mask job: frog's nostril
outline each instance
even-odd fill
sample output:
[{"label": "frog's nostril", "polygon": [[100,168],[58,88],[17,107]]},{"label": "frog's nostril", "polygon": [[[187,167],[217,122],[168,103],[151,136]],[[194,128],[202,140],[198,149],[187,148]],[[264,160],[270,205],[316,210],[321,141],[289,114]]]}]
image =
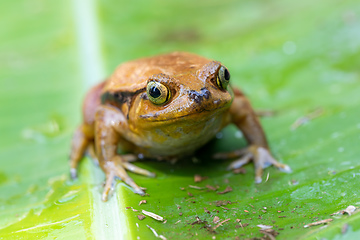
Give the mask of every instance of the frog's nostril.
[{"label": "frog's nostril", "polygon": [[189,98],[197,103],[201,103],[203,99],[203,95],[202,97],[201,93],[198,92],[193,90],[190,90],[189,93]]},{"label": "frog's nostril", "polygon": [[205,87],[201,89],[202,96],[206,99],[209,99],[210,95],[210,91]]},{"label": "frog's nostril", "polygon": [[189,98],[197,103],[201,103],[204,99],[209,99],[210,95],[210,91],[205,88],[206,87],[202,88],[200,92],[194,90],[190,90],[189,93]]}]

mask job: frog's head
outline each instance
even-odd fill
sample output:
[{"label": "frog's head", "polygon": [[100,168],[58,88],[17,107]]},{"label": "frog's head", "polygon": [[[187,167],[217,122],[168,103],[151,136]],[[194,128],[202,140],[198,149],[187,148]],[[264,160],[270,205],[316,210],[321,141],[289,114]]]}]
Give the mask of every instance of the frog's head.
[{"label": "frog's head", "polygon": [[190,53],[174,52],[174,53],[136,60],[120,65],[111,77],[106,81],[101,98],[103,104],[109,104],[115,106],[123,113],[127,128],[124,127],[124,137],[138,146],[152,151],[151,156],[158,155],[166,156],[190,153],[207,142],[230,121],[229,109],[234,97],[233,92],[229,84],[230,76],[228,69],[219,62],[210,60]]},{"label": "frog's head", "polygon": [[149,127],[161,124],[165,125],[177,123],[178,124],[183,123],[188,125],[193,121],[198,122],[224,113],[230,106],[233,99],[233,93],[229,85],[230,75],[228,69],[219,62],[215,61],[208,61],[204,64],[194,64],[190,66],[183,67],[181,72],[177,71],[173,74],[161,73],[155,74],[148,78],[146,85],[146,90],[140,95],[135,104],[136,108],[134,119],[143,125],[147,123]]}]

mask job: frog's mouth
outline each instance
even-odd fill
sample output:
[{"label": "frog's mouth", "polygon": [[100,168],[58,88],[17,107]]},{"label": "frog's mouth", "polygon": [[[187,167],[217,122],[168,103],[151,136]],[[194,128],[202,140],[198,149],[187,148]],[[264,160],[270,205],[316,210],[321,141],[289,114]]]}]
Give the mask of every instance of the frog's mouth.
[{"label": "frog's mouth", "polygon": [[162,115],[161,113],[157,112],[153,114],[152,113],[138,116],[142,119],[145,119],[155,123],[156,122],[172,122],[181,120],[187,118],[194,118],[193,120],[195,121],[210,117],[212,117],[221,113],[229,107],[227,105],[223,105],[216,108],[208,109],[204,108],[200,108],[187,114],[182,115],[178,115],[174,117],[167,117]]}]

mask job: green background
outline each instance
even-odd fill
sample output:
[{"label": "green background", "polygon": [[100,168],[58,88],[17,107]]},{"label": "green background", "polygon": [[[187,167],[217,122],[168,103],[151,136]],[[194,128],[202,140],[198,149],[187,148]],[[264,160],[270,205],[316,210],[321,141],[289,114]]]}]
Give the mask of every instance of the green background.
[{"label": "green background", "polygon": [[[21,0],[1,2],[0,41],[0,239],[137,239],[155,239],[147,224],[169,239],[188,238],[200,239],[249,238],[263,236],[256,225],[261,224],[270,225],[280,233],[277,239],[354,239],[360,235],[360,215],[329,216],[351,204],[359,208],[360,148],[360,5],[357,0],[347,1],[324,0],[314,1],[237,1],[233,0],[215,1],[114,1],[106,0],[92,1],[78,0],[70,1]],[[151,179],[130,174],[140,185],[146,187],[150,196],[142,197],[134,194],[122,183],[118,184],[114,195],[104,204],[100,199],[104,175],[87,157],[80,167],[80,179],[74,182],[69,179],[68,157],[72,133],[81,120],[81,101],[89,87],[108,76],[118,64],[128,60],[177,50],[187,51],[220,61],[230,69],[233,85],[243,89],[256,109],[274,110],[276,115],[261,119],[275,157],[293,168],[293,174],[284,174],[273,168],[265,169],[264,178],[269,174],[269,180],[258,185],[254,184],[253,165],[246,166],[246,175],[225,171],[229,162],[211,160],[210,153],[238,149],[246,144],[234,127],[225,128],[222,138],[211,142],[209,146],[198,154],[199,164],[189,160],[172,165],[164,162],[143,161],[136,164],[157,173],[157,178]],[[292,131],[291,125],[298,119],[317,109],[324,111],[320,116]],[[204,224],[190,224],[196,221],[196,215],[214,228],[213,218],[231,219],[213,233],[204,228]],[[136,217],[139,213],[125,207],[154,212],[167,218],[166,224],[147,217],[141,221]],[[219,186],[219,192],[231,185],[232,192],[220,196],[213,191],[192,189],[189,185],[203,186]],[[335,219],[324,228],[319,226],[305,229],[304,224],[328,218]],[[194,173],[210,177],[201,183],[194,183]],[[234,202],[225,206],[215,206],[219,199]],[[249,226],[239,229],[236,219]],[[345,234],[340,233],[345,224],[349,226]],[[138,206],[141,199],[146,199],[148,203]],[[205,207],[211,214],[204,212]]]}]

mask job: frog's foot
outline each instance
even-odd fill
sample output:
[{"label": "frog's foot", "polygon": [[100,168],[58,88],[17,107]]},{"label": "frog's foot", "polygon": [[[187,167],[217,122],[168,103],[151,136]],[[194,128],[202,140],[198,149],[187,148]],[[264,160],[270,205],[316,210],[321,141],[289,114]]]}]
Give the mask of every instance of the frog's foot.
[{"label": "frog's foot", "polygon": [[142,175],[150,177],[155,177],[155,173],[149,171],[136,166],[130,163],[123,158],[119,156],[115,156],[111,161],[106,162],[103,166],[106,176],[105,187],[102,196],[102,201],[107,201],[109,193],[114,183],[115,178],[119,178],[128,185],[133,188],[134,192],[142,196],[146,194],[134,181],[127,173],[126,170]]},{"label": "frog's foot", "polygon": [[255,170],[255,183],[261,183],[262,179],[263,169],[271,165],[275,166],[281,171],[288,173],[292,171],[288,165],[280,163],[273,158],[270,152],[265,148],[252,145],[244,149],[238,150],[228,153],[220,153],[213,156],[218,159],[227,159],[231,158],[240,157],[239,159],[234,161],[228,166],[228,170],[231,170],[239,168],[248,163],[252,160],[254,162]]}]

